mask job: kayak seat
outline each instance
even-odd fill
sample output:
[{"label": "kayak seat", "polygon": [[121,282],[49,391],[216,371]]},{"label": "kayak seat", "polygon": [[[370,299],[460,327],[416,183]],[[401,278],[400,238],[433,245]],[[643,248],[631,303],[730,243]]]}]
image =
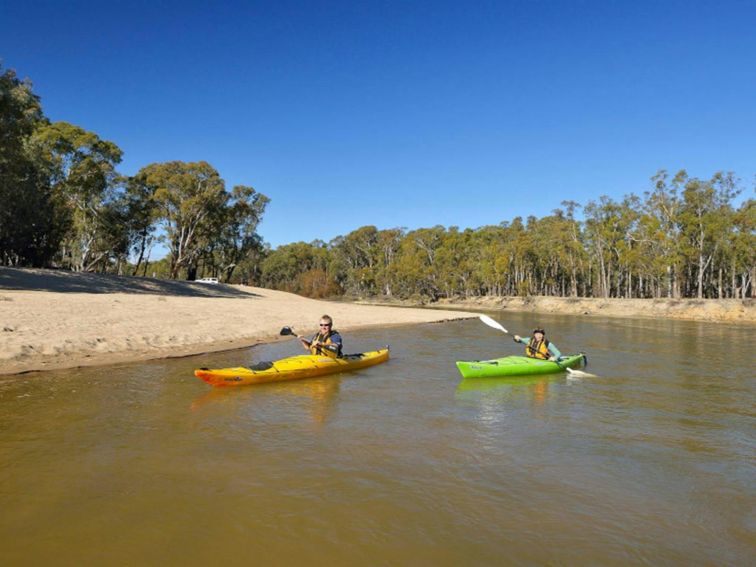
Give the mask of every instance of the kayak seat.
[{"label": "kayak seat", "polygon": [[255,371],[262,371],[267,370],[273,367],[273,362],[267,361],[263,361],[249,367],[250,370]]}]

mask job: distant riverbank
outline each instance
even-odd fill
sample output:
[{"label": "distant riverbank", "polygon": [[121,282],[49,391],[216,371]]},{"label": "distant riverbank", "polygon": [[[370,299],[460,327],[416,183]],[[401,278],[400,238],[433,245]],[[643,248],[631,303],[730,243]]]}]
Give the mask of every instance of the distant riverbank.
[{"label": "distant riverbank", "polygon": [[[547,313],[630,318],[664,318],[716,322],[727,322],[751,324],[756,323],[756,300],[750,299],[621,299],[538,297],[476,297],[467,299],[444,299],[422,306],[443,309],[461,309],[479,311],[495,311],[499,310],[526,311],[537,313]],[[356,303],[366,304],[420,306],[419,302],[384,300],[360,301]]]},{"label": "distant riverbank", "polygon": [[[471,313],[362,305],[314,300],[288,293],[260,288],[49,270],[0,268],[0,375],[32,371],[120,363],[233,349],[278,340],[281,327],[289,325],[302,334],[314,333],[318,318],[326,312],[334,318],[336,328],[342,331],[365,327],[426,323],[471,317]],[[297,343],[292,346],[292,354],[305,353]]]}]

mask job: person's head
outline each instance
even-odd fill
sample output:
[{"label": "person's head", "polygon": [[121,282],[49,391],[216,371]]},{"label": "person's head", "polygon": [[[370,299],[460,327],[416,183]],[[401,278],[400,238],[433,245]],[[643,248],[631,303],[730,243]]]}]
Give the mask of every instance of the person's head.
[{"label": "person's head", "polygon": [[331,330],[333,325],[333,319],[328,315],[324,315],[320,317],[319,327],[321,332],[327,332]]},{"label": "person's head", "polygon": [[545,332],[543,328],[539,327],[536,327],[533,332],[533,336],[537,341],[541,341],[543,340],[545,336]]}]

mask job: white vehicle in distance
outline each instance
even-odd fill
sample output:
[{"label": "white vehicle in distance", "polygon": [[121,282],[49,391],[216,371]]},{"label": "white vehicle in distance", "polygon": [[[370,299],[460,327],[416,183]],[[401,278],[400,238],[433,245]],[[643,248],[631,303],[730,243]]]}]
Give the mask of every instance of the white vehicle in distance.
[{"label": "white vehicle in distance", "polygon": [[195,280],[196,283],[216,284],[220,283],[219,282],[218,278],[208,277],[204,278],[203,278]]}]

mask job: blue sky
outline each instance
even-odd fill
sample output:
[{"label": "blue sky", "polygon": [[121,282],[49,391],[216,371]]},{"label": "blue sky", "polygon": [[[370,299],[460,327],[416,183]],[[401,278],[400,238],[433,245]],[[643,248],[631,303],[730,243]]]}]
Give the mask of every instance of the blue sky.
[{"label": "blue sky", "polygon": [[598,1],[442,2],[50,2],[5,0],[0,8],[0,56],[4,65],[31,79],[50,119],[70,121],[118,144],[125,151],[121,171],[130,175],[151,162],[204,160],[216,167],[229,185],[249,184],[272,199],[259,232],[273,246],[299,240],[330,239],[370,223],[380,228],[445,226],[476,227],[530,215],[545,216],[567,198],[584,204],[604,194],[617,198],[649,189],[649,177],[661,168],[707,177],[719,170],[734,171],[752,196],[756,156],[756,0],[625,2]]}]

